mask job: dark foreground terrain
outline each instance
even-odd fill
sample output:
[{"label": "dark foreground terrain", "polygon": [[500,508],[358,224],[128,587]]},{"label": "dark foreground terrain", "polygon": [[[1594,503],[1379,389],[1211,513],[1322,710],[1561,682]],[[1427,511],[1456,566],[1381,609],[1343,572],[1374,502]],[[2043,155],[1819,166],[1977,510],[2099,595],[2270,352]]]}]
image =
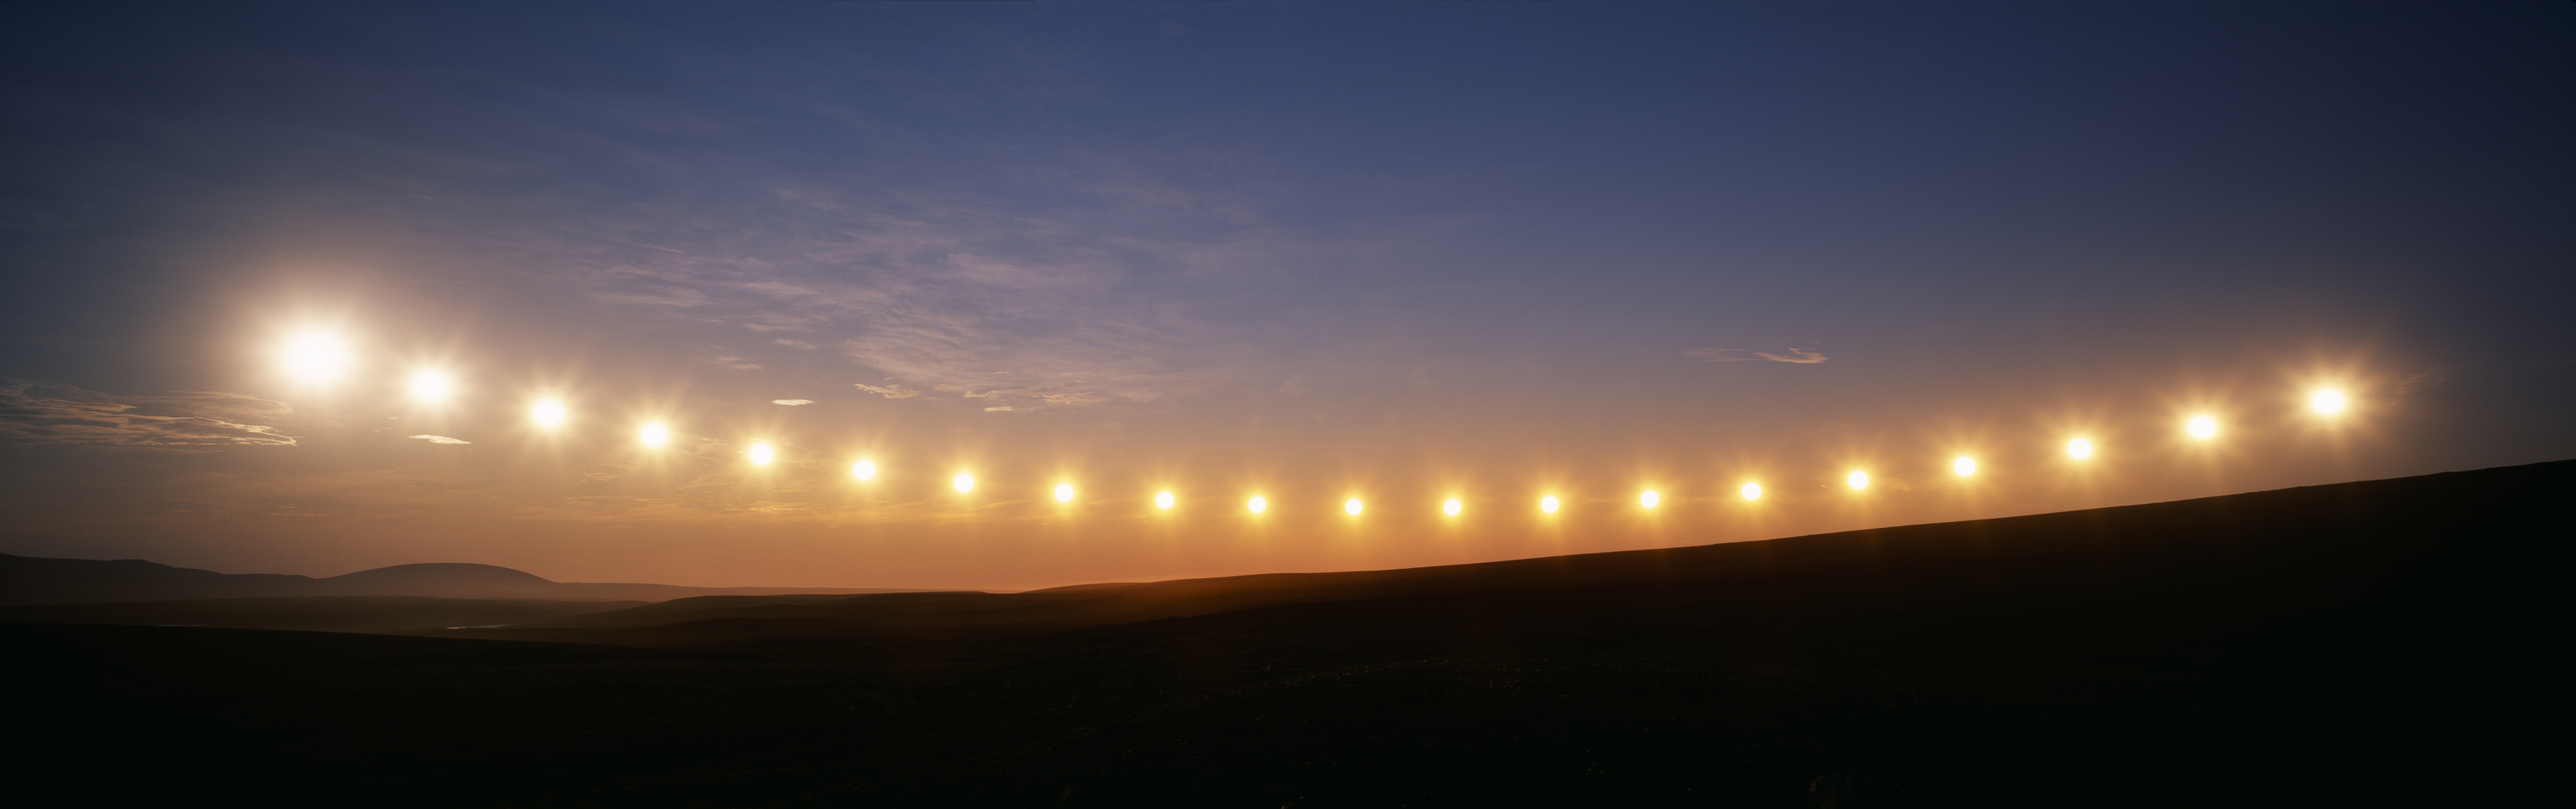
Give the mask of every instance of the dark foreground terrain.
[{"label": "dark foreground terrain", "polygon": [[2559,621],[2576,461],[2130,507],[1712,546],[1400,571],[1244,577],[995,595],[972,593],[686,599],[429,637],[110,625],[0,624],[9,654],[13,792],[91,806],[1422,806],[1515,805],[1842,807],[2515,805],[2564,793]]}]

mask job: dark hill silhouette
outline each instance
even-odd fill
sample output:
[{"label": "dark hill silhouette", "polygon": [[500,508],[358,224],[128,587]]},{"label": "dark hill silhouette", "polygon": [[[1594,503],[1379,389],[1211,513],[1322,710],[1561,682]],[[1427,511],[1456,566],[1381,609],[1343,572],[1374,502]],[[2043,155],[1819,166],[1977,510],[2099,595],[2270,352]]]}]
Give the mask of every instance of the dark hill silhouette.
[{"label": "dark hill silhouette", "polygon": [[[741,637],[857,637],[910,632],[1051,630],[1211,614],[1301,603],[1390,599],[1463,599],[1504,613],[1555,610],[1577,594],[1612,604],[1700,610],[1747,592],[1839,587],[1856,579],[1924,580],[1946,588],[1976,581],[2017,588],[2087,588],[2105,580],[2168,580],[2196,588],[2214,570],[2248,567],[2306,578],[2354,575],[2345,585],[2360,587],[2407,558],[2437,559],[2442,538],[2516,521],[2539,535],[2576,536],[2576,519],[2533,508],[2551,496],[2530,481],[2568,477],[2576,461],[2507,469],[2301,488],[2116,508],[1867,530],[1772,540],[1381,571],[1257,575],[1144,583],[1082,585],[1019,593],[935,592],[824,598],[691,598],[462,635],[605,643],[649,643],[657,633],[620,633],[693,621],[723,620]],[[2514,553],[2537,553],[2539,548],[2515,545]]]},{"label": "dark hill silhouette", "polygon": [[2555,796],[2564,700],[2555,651],[2576,461],[2115,508],[1720,545],[1388,571],[1270,575],[1072,588],[1047,592],[701,597],[438,637],[23,624],[0,626],[16,661],[0,673],[27,701],[13,729],[44,742],[19,765],[60,783],[113,785],[115,803],[177,802],[206,794],[256,794],[269,804],[740,806],[1415,806],[2046,807],[2539,805]]},{"label": "dark hill silhouette", "polygon": [[44,604],[243,597],[248,596],[307,594],[314,580],[306,576],[279,574],[224,574],[204,570],[181,568],[137,559],[109,560],[53,559],[0,554],[0,604]]},{"label": "dark hill silhouette", "polygon": [[571,615],[641,606],[643,602],[500,599],[469,599],[408,596],[298,596],[114,603],[0,606],[0,623],[120,624],[369,633],[416,633],[463,626],[484,627],[522,623]]},{"label": "dark hill silhouette", "polygon": [[460,594],[452,597],[497,597],[544,588],[555,583],[526,572],[491,565],[464,563],[418,563],[372,569],[319,580],[321,586],[338,591],[361,593],[441,591]]},{"label": "dark hill silhouette", "polygon": [[476,599],[620,601],[656,601],[694,596],[817,593],[849,594],[919,592],[905,589],[762,587],[709,588],[654,584],[555,582],[514,569],[471,563],[429,563],[392,566],[319,579],[287,574],[225,574],[137,560],[92,560],[25,557],[0,554],[0,605],[107,603],[263,597],[340,596],[399,596]]}]

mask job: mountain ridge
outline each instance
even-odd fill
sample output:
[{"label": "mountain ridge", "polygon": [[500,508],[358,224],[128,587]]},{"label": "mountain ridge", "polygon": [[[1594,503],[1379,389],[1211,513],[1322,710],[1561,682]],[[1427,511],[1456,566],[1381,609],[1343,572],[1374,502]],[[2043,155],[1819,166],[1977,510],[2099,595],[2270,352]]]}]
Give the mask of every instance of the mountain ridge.
[{"label": "mountain ridge", "polygon": [[226,574],[135,559],[99,560],[34,557],[0,554],[0,605],[44,605],[179,601],[232,598],[320,597],[427,597],[431,598],[651,602],[714,595],[857,594],[941,591],[897,588],[770,587],[699,587],[643,583],[557,582],[511,568],[475,563],[415,563],[377,568],[324,578],[272,573]]}]

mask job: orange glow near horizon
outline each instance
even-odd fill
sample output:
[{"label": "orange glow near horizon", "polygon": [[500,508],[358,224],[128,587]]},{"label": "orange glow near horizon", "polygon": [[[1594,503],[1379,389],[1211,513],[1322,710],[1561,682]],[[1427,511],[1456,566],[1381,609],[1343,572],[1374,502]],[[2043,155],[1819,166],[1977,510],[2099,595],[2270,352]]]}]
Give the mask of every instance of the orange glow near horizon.
[{"label": "orange glow near horizon", "polygon": [[[1275,570],[1372,569],[1755,539],[1815,532],[2176,499],[2288,477],[2272,467],[2324,463],[2377,437],[2378,400],[2359,395],[2376,377],[2349,370],[2274,381],[2262,403],[2218,382],[2132,399],[2106,395],[2019,417],[1974,402],[1847,437],[1815,438],[1794,412],[1698,438],[1644,435],[1625,448],[1599,438],[1525,439],[1517,421],[1443,423],[1415,439],[1338,445],[1267,438],[1186,444],[1105,415],[1119,429],[1077,433],[1085,416],[970,415],[969,403],[896,396],[838,399],[826,388],[653,390],[572,360],[480,378],[477,363],[437,348],[352,354],[376,338],[316,330],[241,363],[283,389],[291,372],[314,401],[290,403],[399,440],[498,482],[535,512],[576,514],[675,546],[731,534],[776,536],[777,576],[815,571],[837,583],[892,570],[1011,570],[995,579],[887,580],[886,584],[1041,585],[1060,575],[1117,578],[1223,576]],[[1177,484],[1192,486],[1201,506],[1180,511]],[[1377,430],[1300,422],[1288,430]],[[1478,496],[1479,518],[1464,518],[1468,493]],[[974,495],[986,472],[1003,488]],[[1275,488],[1291,507],[1268,516]],[[1370,515],[1364,497],[1397,505]],[[806,536],[830,536],[833,544],[794,545]],[[1229,489],[1244,511],[1221,508]]]}]

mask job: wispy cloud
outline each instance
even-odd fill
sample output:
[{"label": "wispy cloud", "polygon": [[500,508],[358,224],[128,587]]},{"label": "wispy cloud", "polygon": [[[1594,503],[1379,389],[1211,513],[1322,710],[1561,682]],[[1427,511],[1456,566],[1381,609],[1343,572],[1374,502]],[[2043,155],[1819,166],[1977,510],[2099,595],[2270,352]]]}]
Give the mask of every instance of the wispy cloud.
[{"label": "wispy cloud", "polygon": [[815,403],[815,400],[805,399],[777,399],[772,401],[773,404],[789,406],[796,406],[809,405]]},{"label": "wispy cloud", "polygon": [[[930,190],[878,198],[835,187],[777,183],[754,213],[637,208],[600,220],[587,245],[566,245],[556,255],[580,255],[567,280],[595,300],[692,322],[758,332],[795,331],[768,341],[780,347],[828,349],[901,385],[868,386],[880,395],[907,399],[906,389],[1001,400],[1018,407],[1060,407],[1158,399],[1246,373],[1238,355],[1256,342],[1222,319],[1205,315],[1189,284],[1309,250],[1275,233],[1238,198],[1195,190],[1134,173],[1082,187],[1090,204],[1040,211]],[[725,356],[715,363],[745,371],[764,362],[755,356]]]},{"label": "wispy cloud", "polygon": [[145,448],[180,448],[233,445],[295,445],[296,440],[272,426],[248,423],[252,420],[272,420],[293,411],[282,403],[224,392],[177,392],[154,396],[116,396],[53,383],[0,378],[0,444],[79,444]]},{"label": "wispy cloud", "polygon": [[924,392],[898,384],[884,386],[877,386],[854,382],[854,386],[889,399],[905,399],[919,396]]},{"label": "wispy cloud", "polygon": [[444,444],[463,445],[472,443],[465,440],[445,436],[425,434],[408,436],[406,438],[424,440],[434,444]]},{"label": "wispy cloud", "polygon": [[1824,363],[1829,359],[1826,355],[1811,349],[1789,348],[1786,355],[1748,349],[1711,347],[1685,350],[1685,355],[1707,362],[1727,362],[1763,360],[1799,364],[1813,364]]}]

